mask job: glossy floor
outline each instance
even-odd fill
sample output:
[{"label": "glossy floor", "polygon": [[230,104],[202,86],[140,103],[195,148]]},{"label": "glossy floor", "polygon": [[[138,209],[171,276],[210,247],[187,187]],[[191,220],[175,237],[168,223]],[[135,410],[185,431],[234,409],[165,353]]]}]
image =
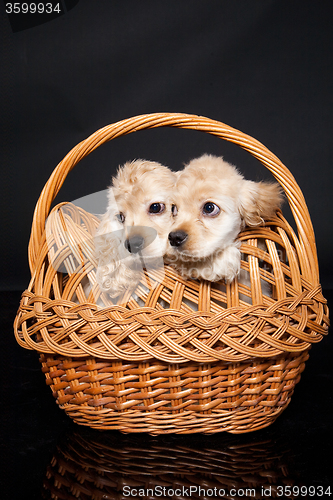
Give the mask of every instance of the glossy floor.
[{"label": "glossy floor", "polygon": [[[331,468],[332,430],[332,373],[331,350],[333,342],[330,335],[312,349],[309,361],[287,409],[270,428],[239,436],[223,433],[212,435],[170,436],[124,435],[115,431],[95,431],[75,425],[56,405],[41,373],[37,355],[18,347],[13,336],[12,323],[21,293],[3,291],[0,295],[1,303],[2,332],[1,339],[2,365],[2,409],[1,414],[2,448],[1,499],[29,499],[50,498],[73,499],[131,498],[145,494],[152,498],[166,496],[201,498],[208,497],[231,498],[307,498],[328,498],[333,489]],[[324,295],[330,302],[333,298],[333,293],[325,291]]]}]

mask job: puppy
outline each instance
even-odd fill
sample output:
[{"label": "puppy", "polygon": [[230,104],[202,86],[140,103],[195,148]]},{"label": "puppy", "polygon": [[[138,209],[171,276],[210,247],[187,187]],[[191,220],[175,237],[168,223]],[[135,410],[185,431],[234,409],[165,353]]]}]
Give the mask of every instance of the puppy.
[{"label": "puppy", "polygon": [[277,183],[256,182],[245,180],[235,167],[224,161],[222,157],[217,157],[210,155],[204,155],[199,158],[192,160],[179,175],[176,183],[174,203],[177,209],[174,226],[168,236],[169,242],[167,253],[167,259],[184,277],[201,278],[211,281],[217,281],[223,279],[229,284],[239,273],[241,257],[240,248],[240,243],[237,239],[239,232],[246,226],[256,226],[264,223],[264,219],[272,217],[281,205],[283,200],[280,187]]},{"label": "puppy", "polygon": [[118,296],[130,288],[134,289],[141,278],[143,267],[147,268],[162,265],[168,242],[168,236],[173,222],[171,198],[173,191],[176,175],[165,166],[158,163],[144,160],[137,160],[123,164],[108,191],[108,204],[106,213],[103,215],[95,236],[95,252],[97,263],[96,280],[101,290],[113,298]]}]

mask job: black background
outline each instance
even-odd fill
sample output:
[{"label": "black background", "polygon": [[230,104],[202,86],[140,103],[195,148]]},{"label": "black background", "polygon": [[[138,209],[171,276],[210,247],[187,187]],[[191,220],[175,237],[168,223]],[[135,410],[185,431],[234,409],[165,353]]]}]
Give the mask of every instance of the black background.
[{"label": "black background", "polygon": [[[49,390],[44,387],[38,364],[32,353],[22,352],[13,339],[11,324],[20,295],[29,283],[27,248],[34,206],[44,185],[57,163],[79,142],[101,127],[131,116],[161,111],[192,113],[219,120],[258,139],[282,160],[295,176],[308,204],[316,235],[322,284],[328,298],[333,285],[331,258],[333,254],[332,219],[332,50],[332,5],[331,1],[287,0],[147,0],[141,1],[81,0],[77,2],[60,2],[64,13],[52,20],[20,19],[7,16],[4,3],[0,4],[1,70],[0,86],[1,162],[1,261],[0,285],[4,323],[1,342],[6,349],[4,374],[6,438],[9,498],[31,498],[23,492],[37,492],[40,479],[59,436],[68,423],[60,411],[54,409]],[[105,188],[119,163],[138,157],[156,160],[178,170],[186,161],[205,152],[221,155],[238,166],[248,179],[270,178],[265,168],[238,147],[202,133],[163,128],[129,135],[108,143],[83,160],[68,177],[56,201],[69,201]],[[322,448],[328,450],[331,436],[329,412],[332,408],[329,338],[314,347],[307,373],[294,397],[299,399],[280,418],[277,429],[287,441],[294,435],[298,471],[306,475],[306,484],[327,482],[329,478],[326,461],[320,458]]]},{"label": "black background", "polygon": [[[2,178],[1,215],[6,244],[1,245],[1,260],[6,266],[0,277],[0,289],[24,289],[29,279],[26,251],[34,206],[45,183],[57,163],[79,142],[98,129],[110,123],[139,114],[161,111],[193,113],[219,120],[258,139],[280,158],[292,172],[304,193],[315,228],[323,288],[333,288],[331,259],[333,243],[331,228],[332,211],[331,136],[332,102],[332,2],[249,0],[224,1],[220,0],[198,1],[194,0],[144,1],[81,0],[63,16],[38,26],[13,33],[4,6],[1,10],[2,68],[1,86]],[[189,159],[205,152],[218,154],[235,163],[247,177],[257,180],[268,175],[263,167],[241,150],[207,134],[163,128],[131,135],[108,144],[80,163],[68,178],[59,196],[66,201],[106,188],[117,165],[124,161],[139,157],[156,160],[176,169]]]}]

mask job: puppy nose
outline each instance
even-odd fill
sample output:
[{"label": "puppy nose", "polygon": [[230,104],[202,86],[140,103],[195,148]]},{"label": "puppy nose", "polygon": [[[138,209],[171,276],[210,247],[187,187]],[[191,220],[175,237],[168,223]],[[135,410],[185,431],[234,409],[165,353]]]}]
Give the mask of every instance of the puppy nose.
[{"label": "puppy nose", "polygon": [[144,246],[144,238],[141,236],[136,235],[130,238],[126,239],[124,244],[126,249],[131,253],[137,253],[141,251],[139,250],[142,250]]},{"label": "puppy nose", "polygon": [[182,245],[186,240],[188,236],[189,235],[185,232],[181,230],[177,231],[174,231],[169,233],[168,238],[170,242],[171,246],[178,247]]}]

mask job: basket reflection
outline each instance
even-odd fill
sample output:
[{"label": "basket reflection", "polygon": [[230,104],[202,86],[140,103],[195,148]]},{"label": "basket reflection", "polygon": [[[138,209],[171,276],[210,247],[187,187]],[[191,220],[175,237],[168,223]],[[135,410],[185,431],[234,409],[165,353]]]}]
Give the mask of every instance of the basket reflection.
[{"label": "basket reflection", "polygon": [[88,429],[80,429],[64,438],[57,448],[47,471],[43,486],[43,499],[79,499],[83,500],[120,499],[139,497],[150,498],[247,498],[263,498],[267,496],[273,498],[280,497],[278,487],[291,486],[295,483],[290,477],[288,470],[290,451],[283,441],[272,439],[261,439],[255,440],[249,436],[220,435],[216,437],[199,436],[194,441],[192,437],[169,436],[123,435],[116,432],[101,433]]}]

